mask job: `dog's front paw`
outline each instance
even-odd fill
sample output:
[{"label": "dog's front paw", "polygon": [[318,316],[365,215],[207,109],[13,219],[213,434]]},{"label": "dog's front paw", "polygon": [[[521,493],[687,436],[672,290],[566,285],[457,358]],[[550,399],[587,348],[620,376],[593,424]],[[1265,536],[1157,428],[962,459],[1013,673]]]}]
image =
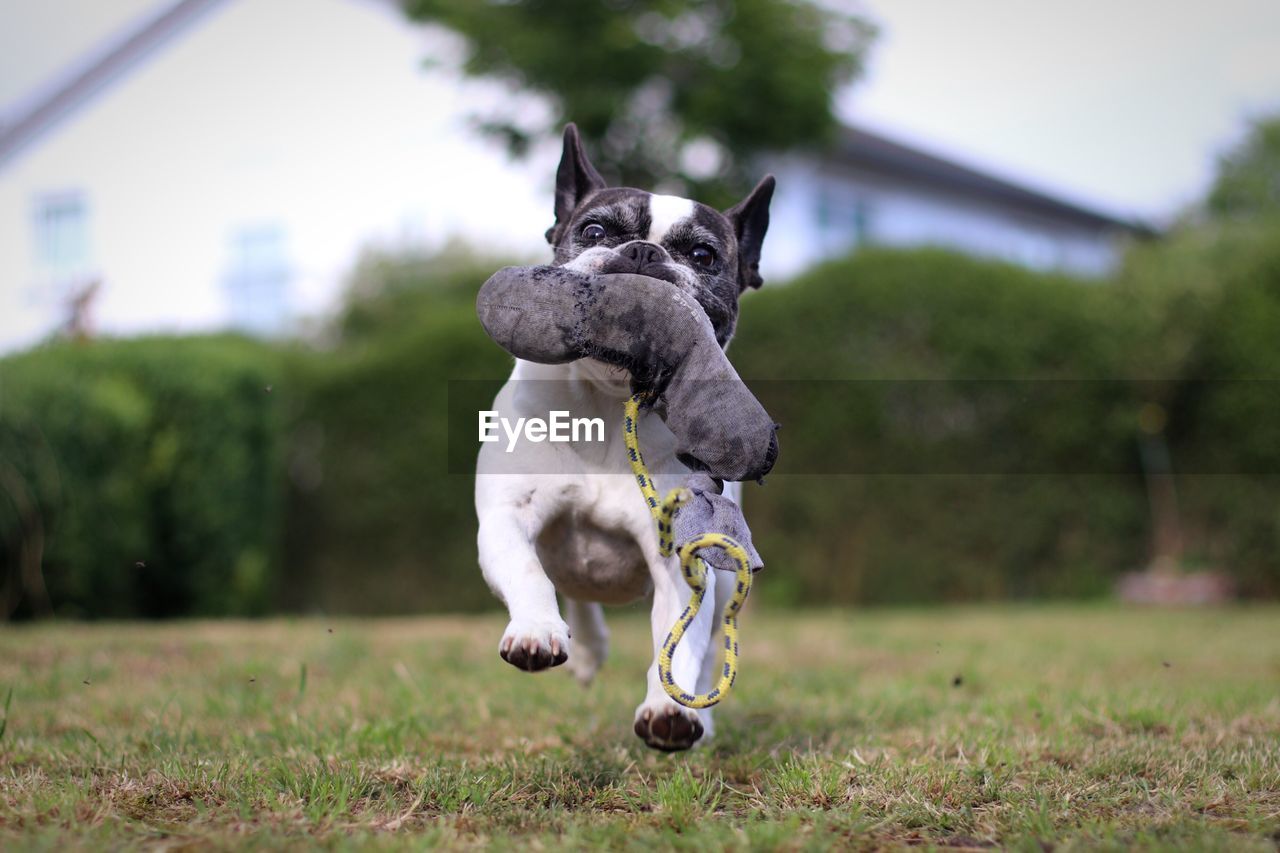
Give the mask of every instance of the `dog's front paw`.
[{"label": "dog's front paw", "polygon": [[565,663],[569,654],[569,628],[563,621],[543,622],[512,620],[505,631],[499,647],[500,656],[507,662],[519,669],[531,672],[541,671]]},{"label": "dog's front paw", "polygon": [[634,731],[648,746],[664,751],[678,751],[690,748],[703,736],[704,726],[696,710],[683,707],[667,699],[659,703],[644,702],[636,711]]}]

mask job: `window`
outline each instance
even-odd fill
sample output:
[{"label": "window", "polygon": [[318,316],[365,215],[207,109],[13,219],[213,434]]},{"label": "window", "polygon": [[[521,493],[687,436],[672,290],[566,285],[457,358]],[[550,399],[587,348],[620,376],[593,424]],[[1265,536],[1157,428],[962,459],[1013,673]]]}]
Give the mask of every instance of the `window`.
[{"label": "window", "polygon": [[862,244],[870,239],[872,231],[872,209],[867,199],[862,195],[823,186],[817,190],[814,206],[814,219],[821,238],[831,245],[837,247]]},{"label": "window", "polygon": [[824,186],[817,190],[815,202],[815,220],[819,229],[824,232],[828,231],[835,226],[835,210],[836,202],[828,188]]},{"label": "window", "polygon": [[852,225],[856,242],[860,244],[868,242],[871,238],[873,214],[870,203],[863,197],[859,196],[854,201],[851,216]]},{"label": "window", "polygon": [[63,192],[40,196],[35,201],[33,213],[33,226],[36,266],[42,277],[54,279],[60,285],[87,276],[90,262],[90,249],[87,205],[83,192]]},{"label": "window", "polygon": [[230,307],[232,326],[254,334],[271,335],[281,332],[287,319],[287,291],[291,274],[287,253],[286,231],[278,224],[243,226],[232,233],[228,242],[228,254],[224,276],[224,283]]}]

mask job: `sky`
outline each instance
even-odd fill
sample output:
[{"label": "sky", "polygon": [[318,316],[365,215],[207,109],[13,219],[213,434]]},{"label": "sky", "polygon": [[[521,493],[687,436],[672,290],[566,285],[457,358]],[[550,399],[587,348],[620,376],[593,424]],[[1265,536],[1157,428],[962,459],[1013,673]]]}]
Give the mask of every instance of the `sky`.
[{"label": "sky", "polygon": [[1213,3],[1159,0],[867,0],[868,15],[881,26],[865,78],[841,99],[842,115],[1007,176],[1115,212],[1160,220],[1201,195],[1212,177],[1216,152],[1240,137],[1247,117],[1280,110],[1280,3],[1275,0],[1217,0]]},{"label": "sky", "polygon": [[[862,6],[881,29],[863,78],[838,100],[842,117],[987,170],[1111,212],[1160,221],[1201,194],[1211,178],[1215,154],[1240,135],[1246,118],[1280,108],[1280,3],[1275,0],[1219,0],[1209,3],[1148,0],[863,0]],[[63,66],[154,8],[156,0],[0,0],[0,110],[33,89]]]}]

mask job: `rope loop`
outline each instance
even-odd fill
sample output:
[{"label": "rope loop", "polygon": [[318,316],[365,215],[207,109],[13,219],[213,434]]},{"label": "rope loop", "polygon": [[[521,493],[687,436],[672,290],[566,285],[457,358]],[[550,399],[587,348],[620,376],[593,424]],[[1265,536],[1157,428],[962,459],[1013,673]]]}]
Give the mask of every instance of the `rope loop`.
[{"label": "rope loop", "polygon": [[[747,550],[733,537],[721,533],[709,532],[695,537],[680,548],[678,556],[682,574],[691,591],[690,600],[666,637],[658,656],[659,677],[664,689],[671,698],[685,707],[700,709],[716,705],[728,694],[736,679],[739,655],[737,617],[749,594],[753,575]],[[736,563],[736,586],[721,615],[724,639],[724,663],[717,684],[705,694],[690,693],[674,681],[672,659],[680,641],[698,613],[706,595],[708,566],[697,553],[708,548],[720,548]],[[673,518],[678,508],[692,497],[687,489],[672,489],[660,500],[651,476],[643,460],[638,437],[638,423],[643,395],[632,396],[624,405],[624,440],[633,473],[657,526],[660,555],[671,556],[674,549]]]}]

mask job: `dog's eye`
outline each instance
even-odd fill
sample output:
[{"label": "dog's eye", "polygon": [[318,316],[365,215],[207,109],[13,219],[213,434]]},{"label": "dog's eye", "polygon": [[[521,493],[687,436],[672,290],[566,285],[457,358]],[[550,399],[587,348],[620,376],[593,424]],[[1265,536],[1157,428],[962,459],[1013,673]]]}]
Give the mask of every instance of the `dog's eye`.
[{"label": "dog's eye", "polygon": [[594,243],[604,239],[607,233],[604,227],[596,223],[589,223],[581,231],[581,236],[584,241]]},{"label": "dog's eye", "polygon": [[690,259],[696,264],[703,267],[710,267],[715,263],[716,257],[714,250],[704,244],[698,244],[692,248],[689,254]]}]

